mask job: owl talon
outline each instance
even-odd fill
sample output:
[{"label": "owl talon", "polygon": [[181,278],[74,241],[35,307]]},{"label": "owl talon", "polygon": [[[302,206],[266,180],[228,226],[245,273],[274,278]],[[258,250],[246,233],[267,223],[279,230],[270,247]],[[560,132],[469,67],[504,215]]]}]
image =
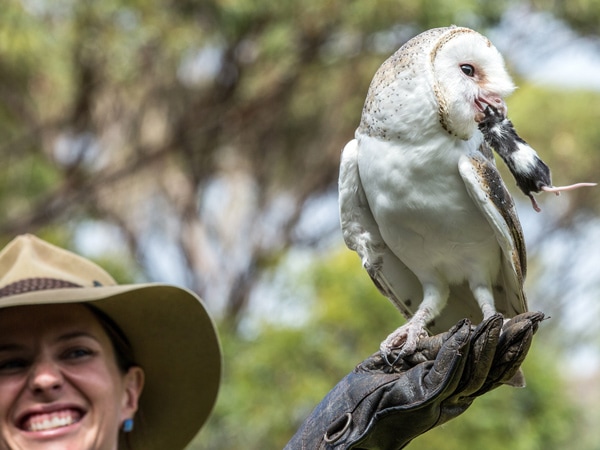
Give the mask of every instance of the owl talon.
[{"label": "owl talon", "polygon": [[[427,332],[422,326],[415,324],[409,322],[403,326],[398,328],[387,337],[380,345],[380,350],[383,357],[390,366],[394,366],[397,362],[406,356],[413,354],[416,350],[419,339],[428,336]],[[391,363],[389,357],[393,351],[400,349],[397,355]]]}]

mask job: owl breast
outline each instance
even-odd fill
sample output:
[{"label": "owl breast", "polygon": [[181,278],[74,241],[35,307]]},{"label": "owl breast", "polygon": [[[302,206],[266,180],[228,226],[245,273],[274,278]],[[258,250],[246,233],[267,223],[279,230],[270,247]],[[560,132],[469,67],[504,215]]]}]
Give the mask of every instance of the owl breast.
[{"label": "owl breast", "polygon": [[445,138],[444,145],[430,141],[422,147],[411,147],[410,151],[401,151],[396,143],[383,142],[365,136],[360,142],[359,167],[360,176],[371,210],[386,244],[398,258],[402,261],[420,278],[430,278],[434,272],[450,283],[461,283],[467,275],[484,267],[490,272],[486,278],[495,278],[500,266],[500,251],[493,231],[470,197],[458,170],[458,160],[468,149],[463,141]]}]

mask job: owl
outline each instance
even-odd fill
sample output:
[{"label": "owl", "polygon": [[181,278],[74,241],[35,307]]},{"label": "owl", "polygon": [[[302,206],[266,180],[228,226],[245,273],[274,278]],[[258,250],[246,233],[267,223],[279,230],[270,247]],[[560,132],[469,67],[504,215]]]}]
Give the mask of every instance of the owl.
[{"label": "owl", "polygon": [[363,265],[377,287],[409,320],[385,339],[380,346],[385,356],[395,348],[402,347],[400,355],[411,353],[426,330],[441,332],[465,317],[476,323],[498,312],[509,318],[528,310],[523,286],[526,270],[526,253],[522,231],[513,202],[495,165],[492,151],[478,126],[489,106],[504,117],[507,109],[504,99],[515,89],[501,55],[487,38],[468,28],[452,26],[429,30],[408,41],[378,69],[370,85],[355,138],[343,148],[340,167],[339,192],[341,225],[345,243],[360,256]]}]

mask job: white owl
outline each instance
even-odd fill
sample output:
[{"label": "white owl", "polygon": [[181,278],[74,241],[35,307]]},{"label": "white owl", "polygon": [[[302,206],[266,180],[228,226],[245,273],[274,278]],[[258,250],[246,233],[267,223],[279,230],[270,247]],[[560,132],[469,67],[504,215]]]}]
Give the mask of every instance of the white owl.
[{"label": "white owl", "polygon": [[381,350],[387,355],[393,347],[403,346],[402,353],[411,353],[427,327],[433,332],[445,331],[464,316],[476,323],[498,311],[508,318],[527,311],[527,304],[523,286],[526,269],[526,256],[521,227],[511,198],[496,168],[490,148],[486,145],[478,126],[488,105],[505,114],[504,98],[515,89],[501,55],[487,38],[470,29],[454,26],[426,31],[405,44],[379,68],[370,86],[355,137],[343,150],[340,170],[339,187],[342,232],[347,246],[358,253],[365,268],[379,289],[410,320],[381,343]]}]

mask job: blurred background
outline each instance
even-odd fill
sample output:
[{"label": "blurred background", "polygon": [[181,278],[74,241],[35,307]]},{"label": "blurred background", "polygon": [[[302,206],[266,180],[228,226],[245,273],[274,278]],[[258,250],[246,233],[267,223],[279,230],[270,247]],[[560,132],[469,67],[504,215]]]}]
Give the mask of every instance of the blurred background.
[{"label": "blurred background", "polygon": [[[471,27],[487,35],[503,54],[519,88],[508,100],[509,114],[519,132],[550,166],[557,185],[600,180],[600,1],[372,0],[3,0],[0,15],[0,242],[2,246],[16,234],[30,232],[96,260],[122,282],[161,281],[184,285],[201,294],[217,322],[224,350],[224,380],[214,414],[189,449],[281,449],[308,413],[335,384],[360,361],[378,349],[379,342],[403,322],[400,314],[374,289],[355,254],[344,248],[338,223],[337,176],[341,148],[353,137],[370,80],[380,64],[409,38],[428,28],[453,24]],[[600,449],[600,189],[589,188],[539,199],[542,213],[535,213],[508,173],[505,178],[516,199],[530,256],[527,289],[531,309],[543,311],[552,318],[543,323],[524,367],[529,386],[525,389],[500,388],[478,401],[461,417],[412,442],[410,449]]]}]

